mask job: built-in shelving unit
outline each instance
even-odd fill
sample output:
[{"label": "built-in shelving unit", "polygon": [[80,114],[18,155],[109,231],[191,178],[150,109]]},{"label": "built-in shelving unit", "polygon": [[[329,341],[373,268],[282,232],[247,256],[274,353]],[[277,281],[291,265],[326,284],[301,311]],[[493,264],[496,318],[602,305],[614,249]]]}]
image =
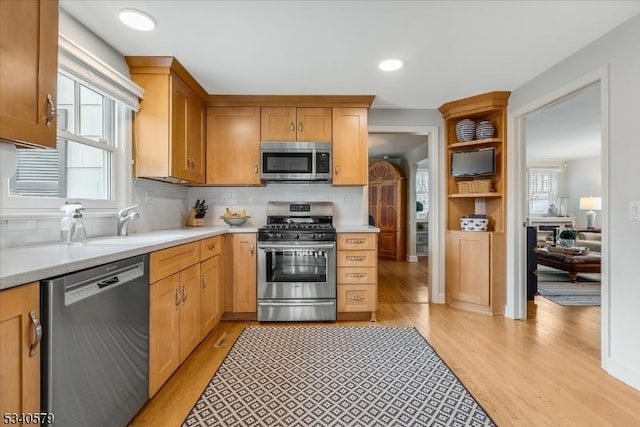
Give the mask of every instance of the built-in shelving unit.
[{"label": "built-in shelving unit", "polygon": [[[446,271],[446,302],[459,308],[486,313],[502,313],[504,309],[505,280],[505,262],[506,166],[507,105],[510,92],[492,92],[450,102],[440,107],[445,123],[445,136],[447,151],[447,195],[445,265]],[[458,193],[458,182],[475,179],[467,177],[452,177],[451,172],[451,152],[484,148],[495,148],[495,175],[478,179],[491,180],[491,191],[479,193]],[[476,122],[488,120],[496,130],[493,138],[460,142],[456,138],[456,124],[463,119],[470,119]],[[485,214],[489,219],[488,232],[462,231],[460,227],[460,218],[469,216],[472,214]]]}]

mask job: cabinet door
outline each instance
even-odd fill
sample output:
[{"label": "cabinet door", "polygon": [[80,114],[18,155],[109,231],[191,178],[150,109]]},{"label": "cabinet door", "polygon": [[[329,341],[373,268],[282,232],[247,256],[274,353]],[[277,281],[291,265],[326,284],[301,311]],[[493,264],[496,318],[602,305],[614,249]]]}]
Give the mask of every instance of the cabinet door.
[{"label": "cabinet door", "polygon": [[188,99],[187,112],[188,117],[187,140],[187,148],[190,171],[190,181],[196,183],[205,183],[205,177],[205,105],[203,101],[192,92]]},{"label": "cabinet door", "polygon": [[196,264],[180,272],[180,290],[181,294],[180,321],[180,345],[179,343],[180,364],[184,361],[200,342],[200,285],[201,281],[200,272],[200,264]]},{"label": "cabinet door", "polygon": [[333,144],[332,148],[333,156],[333,176],[332,181],[333,185],[366,185],[368,180],[367,113],[367,108],[333,108]]},{"label": "cabinet door", "polygon": [[191,170],[190,159],[188,151],[188,138],[187,134],[188,128],[188,112],[190,92],[187,86],[178,78],[172,75],[171,80],[171,103],[170,107],[171,113],[171,157],[170,162],[171,172],[171,176],[177,178],[185,180],[190,180]]},{"label": "cabinet door", "polygon": [[331,142],[332,138],[332,108],[297,108],[296,114],[297,120],[297,141],[308,141]]},{"label": "cabinet door", "polygon": [[[34,321],[37,322],[40,317],[39,294],[39,283],[32,283],[0,292],[0,414],[15,413],[32,413],[40,411],[40,346],[37,345]],[[29,316],[32,311],[34,315],[34,320]]]},{"label": "cabinet door", "polygon": [[149,370],[149,394],[151,398],[177,368],[180,363],[180,355],[179,351],[180,337],[179,325],[180,319],[180,274],[177,273],[151,284],[150,291]]},{"label": "cabinet door", "polygon": [[297,126],[296,111],[296,107],[263,107],[261,110],[261,140],[266,141],[296,141],[296,132]]},{"label": "cabinet door", "polygon": [[233,312],[257,312],[257,293],[256,251],[256,234],[233,234],[233,298],[232,302],[233,306]]},{"label": "cabinet door", "polygon": [[219,320],[221,315],[221,301],[220,297],[221,283],[221,256],[217,255],[201,263],[200,322],[200,340],[202,340],[213,328]]},{"label": "cabinet door", "polygon": [[57,81],[58,1],[25,0],[23,1],[0,1],[0,69],[0,138],[31,145],[47,147],[56,147],[56,121],[54,110],[56,105]]},{"label": "cabinet door", "polygon": [[489,306],[490,300],[489,255],[489,233],[479,232],[454,232],[448,231],[446,241],[446,267],[447,287],[450,291],[453,300]]},{"label": "cabinet door", "polygon": [[206,184],[221,185],[260,185],[259,168],[260,146],[260,107],[214,107],[207,109],[206,140],[207,151],[206,170]]},{"label": "cabinet door", "polygon": [[397,254],[397,232],[385,232],[381,231],[378,235],[378,246],[379,256],[382,258],[390,258],[395,259]]}]

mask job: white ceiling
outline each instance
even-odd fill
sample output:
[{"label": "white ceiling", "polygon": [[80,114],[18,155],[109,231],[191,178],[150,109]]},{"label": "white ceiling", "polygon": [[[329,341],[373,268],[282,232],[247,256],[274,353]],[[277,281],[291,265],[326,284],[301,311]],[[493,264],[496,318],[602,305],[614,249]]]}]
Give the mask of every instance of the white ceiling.
[{"label": "white ceiling", "polygon": [[392,158],[399,158],[410,151],[428,142],[428,137],[424,135],[420,135],[396,133],[369,133],[368,138],[368,154],[369,158],[374,158],[378,159],[387,157]]},{"label": "white ceiling", "polygon": [[[296,1],[86,0],[60,0],[62,7],[124,55],[167,55],[177,57],[210,94],[356,94],[376,95],[372,108],[437,108],[447,101],[495,90],[513,90],[636,14],[640,12],[640,1],[323,1],[301,0]],[[372,157],[398,157],[422,143],[413,135],[371,135],[370,141]],[[136,8],[151,14],[159,24],[152,32],[139,32],[123,26],[116,16],[121,8]],[[392,57],[403,59],[405,65],[399,72],[385,73],[376,68],[380,60]],[[556,125],[546,123],[547,134]]]},{"label": "white ceiling", "polygon": [[601,152],[601,135],[600,84],[594,84],[559,102],[535,112],[526,117],[524,130],[525,134],[527,161],[530,165],[537,162],[565,160],[598,156]]}]

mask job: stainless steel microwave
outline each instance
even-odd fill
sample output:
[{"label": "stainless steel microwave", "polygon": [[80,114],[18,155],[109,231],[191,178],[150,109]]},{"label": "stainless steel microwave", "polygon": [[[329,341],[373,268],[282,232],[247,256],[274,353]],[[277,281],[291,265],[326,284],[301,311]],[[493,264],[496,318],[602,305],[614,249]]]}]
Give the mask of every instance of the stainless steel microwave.
[{"label": "stainless steel microwave", "polygon": [[261,179],[268,182],[331,182],[332,171],[331,154],[331,143],[325,142],[285,142],[261,141]]}]

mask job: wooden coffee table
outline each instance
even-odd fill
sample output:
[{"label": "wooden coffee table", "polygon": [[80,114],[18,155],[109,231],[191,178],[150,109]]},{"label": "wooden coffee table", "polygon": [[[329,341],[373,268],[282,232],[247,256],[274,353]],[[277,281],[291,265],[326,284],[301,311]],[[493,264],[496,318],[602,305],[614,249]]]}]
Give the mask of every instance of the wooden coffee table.
[{"label": "wooden coffee table", "polygon": [[601,254],[598,252],[590,252],[584,255],[573,255],[561,253],[551,252],[545,248],[539,248],[534,251],[536,253],[537,263],[564,271],[568,272],[569,277],[572,282],[576,282],[577,273],[601,273]]}]

